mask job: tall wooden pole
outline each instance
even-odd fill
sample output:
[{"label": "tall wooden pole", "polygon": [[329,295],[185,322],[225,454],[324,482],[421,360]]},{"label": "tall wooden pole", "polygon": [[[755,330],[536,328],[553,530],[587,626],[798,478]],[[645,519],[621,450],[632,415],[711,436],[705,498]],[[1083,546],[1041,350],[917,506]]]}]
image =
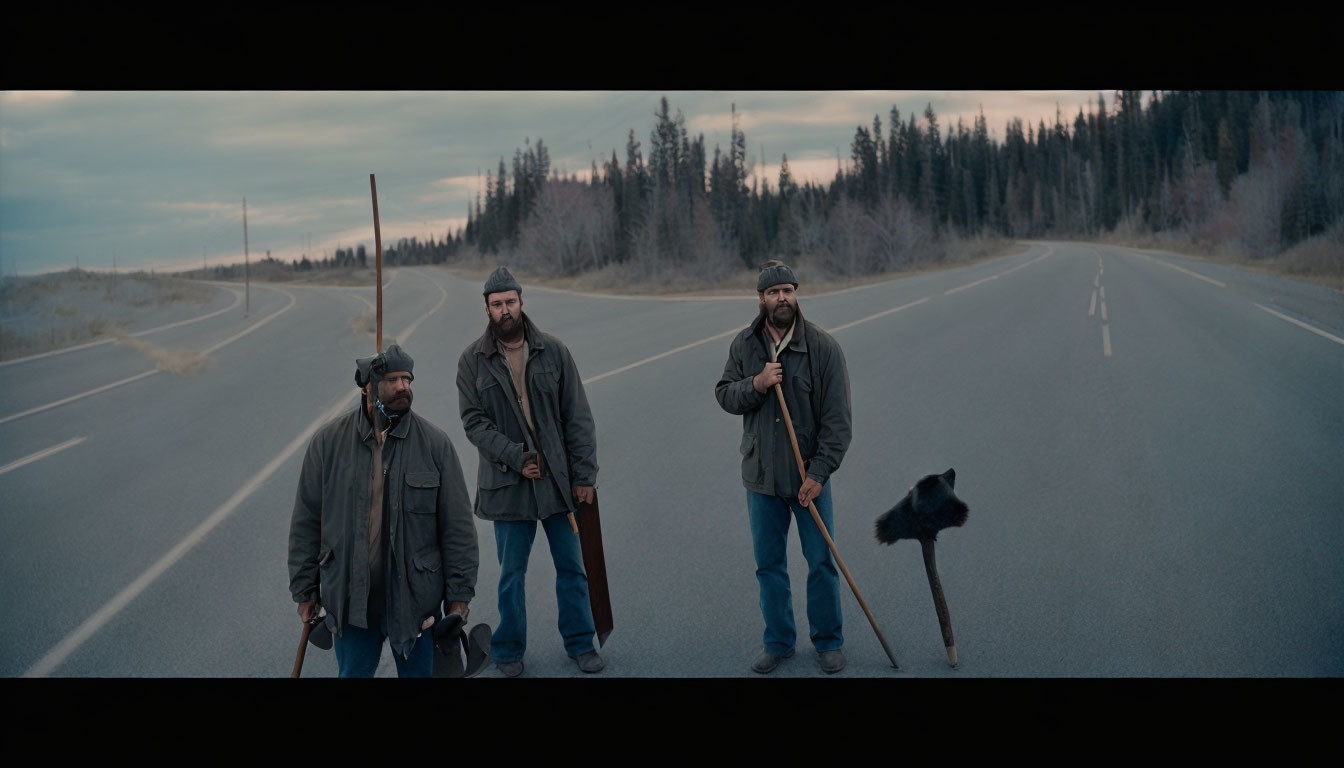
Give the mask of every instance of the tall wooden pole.
[{"label": "tall wooden pole", "polygon": [[247,227],[246,202],[245,197],[243,199],[243,211],[245,243],[245,295],[246,299],[245,308],[245,318],[250,312],[250,277],[249,254]]},{"label": "tall wooden pole", "polygon": [[[884,651],[890,660],[892,667],[900,668],[886,639],[839,553],[837,548],[813,501],[809,501],[807,507],[814,521],[825,541],[839,569],[845,578],[861,608],[869,621]],[[806,482],[808,478],[791,418],[780,383],[771,386],[775,391],[802,481]],[[773,363],[778,358],[772,349],[771,359]]]},{"label": "tall wooden pole", "polygon": [[382,349],[383,309],[382,284],[382,252],[375,175],[371,172],[370,181],[375,232],[376,266],[376,353],[381,353]]}]

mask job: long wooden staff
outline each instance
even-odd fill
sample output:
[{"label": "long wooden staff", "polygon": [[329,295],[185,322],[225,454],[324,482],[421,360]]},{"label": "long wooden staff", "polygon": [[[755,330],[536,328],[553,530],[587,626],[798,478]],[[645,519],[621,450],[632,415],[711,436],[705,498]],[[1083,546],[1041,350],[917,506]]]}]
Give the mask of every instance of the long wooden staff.
[{"label": "long wooden staff", "polygon": [[381,241],[375,175],[371,172],[370,180],[375,231],[376,266],[376,353],[381,353],[383,336],[383,308],[382,285],[382,258]]},{"label": "long wooden staff", "polygon": [[[810,500],[807,506],[815,523],[820,531],[839,567],[869,621],[893,667],[899,670],[899,665],[872,613],[867,605],[824,524],[814,503]],[[807,479],[806,470],[784,395],[780,383],[771,385],[777,396],[802,481],[805,483]],[[777,357],[772,350],[772,362]]]}]

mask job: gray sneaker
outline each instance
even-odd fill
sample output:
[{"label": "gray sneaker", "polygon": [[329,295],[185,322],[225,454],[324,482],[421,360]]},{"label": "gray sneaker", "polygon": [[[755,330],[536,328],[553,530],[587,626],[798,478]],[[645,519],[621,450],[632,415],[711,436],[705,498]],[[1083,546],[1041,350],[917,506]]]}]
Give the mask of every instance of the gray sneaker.
[{"label": "gray sneaker", "polygon": [[605,660],[595,651],[591,651],[580,655],[575,659],[581,671],[585,673],[595,673],[599,672],[605,668],[606,664]]},{"label": "gray sneaker", "polygon": [[762,674],[767,674],[773,671],[779,664],[781,660],[789,658],[794,655],[794,650],[791,649],[781,655],[777,656],[767,651],[763,650],[753,663],[752,666],[753,671]]},{"label": "gray sneaker", "polygon": [[503,673],[506,677],[517,677],[522,674],[524,667],[523,662],[521,660],[510,662],[502,662],[497,664],[497,669]]},{"label": "gray sneaker", "polygon": [[846,660],[843,653],[840,649],[819,652],[818,656],[820,665],[822,671],[828,674],[833,674],[843,670],[846,665]]}]

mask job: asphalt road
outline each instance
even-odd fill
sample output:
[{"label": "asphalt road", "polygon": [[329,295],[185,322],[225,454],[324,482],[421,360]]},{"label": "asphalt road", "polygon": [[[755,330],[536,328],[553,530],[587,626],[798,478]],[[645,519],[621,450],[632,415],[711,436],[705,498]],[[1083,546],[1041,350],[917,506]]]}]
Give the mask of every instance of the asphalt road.
[{"label": "asphalt road", "polygon": [[[837,545],[903,667],[893,671],[851,593],[841,584],[848,676],[1336,676],[1344,674],[1344,571],[1340,449],[1344,440],[1344,295],[1319,287],[1166,254],[1079,243],[1038,243],[1017,256],[824,295],[798,291],[804,316],[833,333],[849,361],[854,440],[833,482]],[[0,516],[7,533],[0,542],[0,676],[285,676],[290,671],[299,634],[285,564],[289,516],[306,436],[332,414],[354,405],[353,359],[373,348],[349,323],[373,298],[373,290],[255,285],[249,317],[237,310],[140,337],[160,347],[209,351],[213,364],[193,376],[153,373],[153,360],[113,344],[0,366]],[[748,676],[763,633],[738,458],[740,419],[721,412],[713,396],[732,333],[753,319],[756,299],[667,300],[597,297],[525,286],[525,308],[538,326],[566,340],[584,377],[598,430],[599,493],[616,628],[603,651],[609,666],[600,676]],[[454,380],[458,355],[485,328],[478,283],[432,268],[402,268],[385,289],[385,335],[402,341],[416,359],[415,409],[450,434],[472,488],[478,455],[462,434]],[[966,526],[940,535],[938,562],[960,654],[960,668],[948,668],[917,544],[878,545],[872,523],[922,475],[951,468],[971,512]],[[557,635],[551,559],[539,540],[529,570],[527,676],[580,676]],[[805,565],[793,533],[789,555],[800,651],[773,676],[821,676],[806,634]],[[477,521],[482,562],[470,621],[497,625],[495,545],[491,525]],[[309,649],[304,676],[335,675],[334,654]],[[228,288],[202,314],[232,303]],[[387,653],[379,674],[395,674]]]}]

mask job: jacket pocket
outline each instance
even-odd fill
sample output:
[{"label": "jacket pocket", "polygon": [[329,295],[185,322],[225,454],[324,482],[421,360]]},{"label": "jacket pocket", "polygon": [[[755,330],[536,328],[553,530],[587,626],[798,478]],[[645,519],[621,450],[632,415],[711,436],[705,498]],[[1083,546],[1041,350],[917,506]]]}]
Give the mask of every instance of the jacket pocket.
[{"label": "jacket pocket", "polygon": [[431,549],[411,557],[414,569],[410,579],[412,597],[417,608],[417,615],[433,609],[442,599],[444,593],[445,577],[441,570],[441,555],[439,549]]},{"label": "jacket pocket", "polygon": [[492,462],[483,459],[479,464],[478,473],[478,488],[485,490],[493,490],[513,485],[521,479],[521,475],[501,463]]},{"label": "jacket pocket", "polygon": [[742,455],[742,477],[744,481],[754,484],[759,484],[763,477],[763,470],[759,453],[757,449],[757,434],[748,432],[743,434],[739,451]]},{"label": "jacket pocket", "polygon": [[409,512],[420,514],[432,514],[436,512],[438,489],[440,485],[440,476],[438,472],[406,472],[405,481],[407,487],[404,492],[403,509]]}]

